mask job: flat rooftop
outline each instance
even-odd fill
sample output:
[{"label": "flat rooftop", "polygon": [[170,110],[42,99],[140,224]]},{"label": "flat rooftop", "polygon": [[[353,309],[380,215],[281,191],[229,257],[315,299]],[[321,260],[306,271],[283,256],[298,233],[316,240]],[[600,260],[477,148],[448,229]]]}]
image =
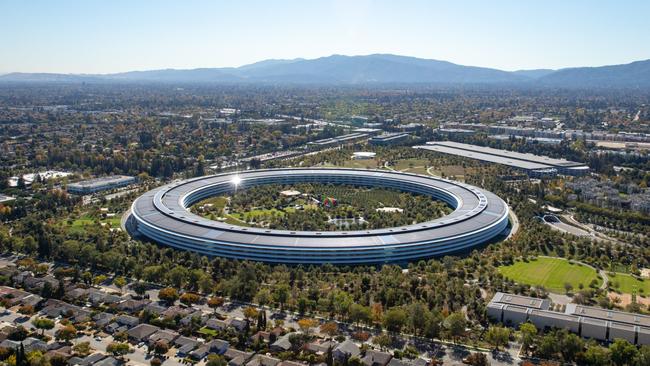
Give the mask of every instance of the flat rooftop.
[{"label": "flat rooftop", "polygon": [[504,165],[526,170],[540,170],[553,168],[551,165],[519,160],[509,157],[505,157],[487,154],[479,152],[473,152],[443,145],[420,145],[413,148],[422,149],[452,155],[470,158],[482,161]]},{"label": "flat rooftop", "polygon": [[549,300],[545,299],[541,299],[524,296],[513,294],[497,292],[493,298],[491,302],[495,303],[499,303],[509,305],[513,305],[522,306],[528,308],[532,308],[540,310],[547,310],[550,304]]},{"label": "flat rooftop", "polygon": [[567,304],[566,313],[589,318],[616,322],[631,325],[638,325],[648,327],[650,327],[650,316],[633,313],[619,311],[586,306],[574,304]]},{"label": "flat rooftop", "polygon": [[69,184],[68,187],[93,187],[102,186],[108,184],[116,183],[120,183],[125,181],[134,179],[134,177],[121,175],[101,177],[86,180]]},{"label": "flat rooftop", "polygon": [[406,132],[399,132],[395,133],[385,133],[374,137],[371,139],[375,141],[380,140],[388,140],[409,136],[410,134]]},{"label": "flat rooftop", "polygon": [[[432,142],[427,142],[427,146],[443,146],[449,148],[468,152],[494,156],[514,160],[518,160],[533,163],[546,165],[552,167],[573,167],[584,166],[584,163],[577,162],[560,159],[552,158],[545,156],[526,153],[521,153],[517,152],[486,147],[449,141],[436,141]],[[458,155],[463,154],[459,152]]]}]

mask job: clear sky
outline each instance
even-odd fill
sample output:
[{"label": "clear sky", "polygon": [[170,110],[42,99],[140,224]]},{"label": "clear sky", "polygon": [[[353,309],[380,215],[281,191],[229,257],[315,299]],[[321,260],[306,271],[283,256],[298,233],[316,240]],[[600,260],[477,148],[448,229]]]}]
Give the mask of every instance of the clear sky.
[{"label": "clear sky", "polygon": [[0,73],[17,71],[28,72],[101,73],[151,69],[237,66],[271,58],[314,58],[333,54],[360,55],[375,53],[389,53],[451,61],[459,64],[492,67],[507,70],[617,64],[650,58],[650,0],[452,0],[444,1],[376,0],[295,0],[182,0],[0,0]]}]

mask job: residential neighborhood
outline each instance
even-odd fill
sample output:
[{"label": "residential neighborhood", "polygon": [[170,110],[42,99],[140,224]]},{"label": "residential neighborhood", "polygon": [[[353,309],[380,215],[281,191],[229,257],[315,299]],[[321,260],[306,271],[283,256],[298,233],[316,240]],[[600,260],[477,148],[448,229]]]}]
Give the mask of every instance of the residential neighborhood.
[{"label": "residential neighborhood", "polygon": [[433,347],[428,354],[406,344],[405,350],[392,352],[372,342],[373,331],[324,319],[318,320],[247,305],[227,302],[222,298],[205,298],[197,294],[189,296],[168,295],[170,287],[162,289],[139,282],[126,284],[97,275],[101,283],[88,284],[53,265],[37,264],[38,274],[25,267],[25,261],[8,258],[0,261],[0,277],[13,285],[0,286],[0,302],[3,306],[0,318],[0,352],[22,352],[30,357],[44,357],[53,365],[195,365],[261,366],[338,365],[393,366],[424,366],[437,364],[436,356],[445,355],[442,347]]}]

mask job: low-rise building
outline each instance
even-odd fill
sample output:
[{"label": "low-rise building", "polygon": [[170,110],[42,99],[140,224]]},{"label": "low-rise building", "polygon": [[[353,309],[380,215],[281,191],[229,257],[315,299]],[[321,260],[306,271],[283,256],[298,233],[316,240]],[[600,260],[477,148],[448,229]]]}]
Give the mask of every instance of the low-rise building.
[{"label": "low-rise building", "polygon": [[160,331],[159,327],[148,324],[140,324],[128,330],[127,332],[129,340],[135,343],[140,342],[146,341],[156,332]]},{"label": "low-rise building", "polygon": [[334,358],[338,360],[343,362],[351,357],[355,357],[359,356],[361,352],[359,347],[351,340],[346,340],[335,347],[332,353]]},{"label": "low-rise building", "polygon": [[107,190],[119,188],[127,186],[136,182],[136,177],[118,175],[114,176],[101,177],[68,184],[67,191],[74,194],[85,195]]},{"label": "low-rise building", "polygon": [[385,133],[380,135],[370,138],[369,143],[376,146],[387,146],[399,144],[403,143],[410,138],[410,133]]},{"label": "low-rise building", "polygon": [[513,326],[517,326],[528,321],[533,324],[539,329],[555,328],[567,330],[587,338],[595,339],[601,341],[612,341],[616,339],[624,339],[633,344],[642,345],[650,345],[650,316],[575,304],[567,304],[563,313],[551,310],[549,300],[498,292],[487,306],[488,317],[493,321]]}]

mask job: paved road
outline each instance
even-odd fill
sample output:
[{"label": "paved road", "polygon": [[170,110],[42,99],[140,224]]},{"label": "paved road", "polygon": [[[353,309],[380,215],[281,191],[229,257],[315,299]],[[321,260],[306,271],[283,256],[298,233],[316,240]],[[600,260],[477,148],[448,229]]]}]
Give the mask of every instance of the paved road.
[{"label": "paved road", "polygon": [[552,215],[545,215],[543,218],[544,223],[560,231],[581,237],[593,237],[593,235],[586,231],[578,227],[571,225],[565,223],[559,220],[556,216]]}]

